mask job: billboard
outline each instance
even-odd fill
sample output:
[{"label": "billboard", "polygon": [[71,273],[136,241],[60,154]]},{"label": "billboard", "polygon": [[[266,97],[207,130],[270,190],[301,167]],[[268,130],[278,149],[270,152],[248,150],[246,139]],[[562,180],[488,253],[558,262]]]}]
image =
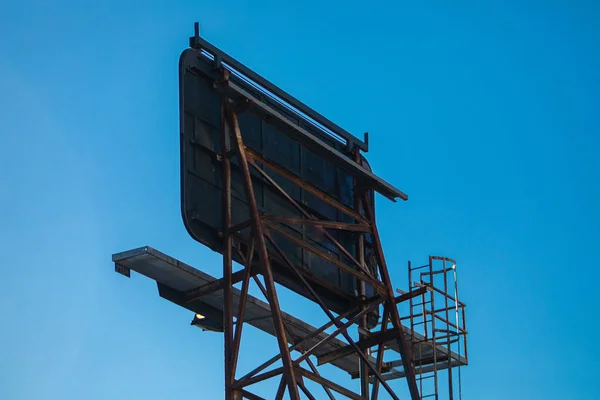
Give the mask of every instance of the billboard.
[{"label": "billboard", "polygon": [[[190,235],[196,240],[217,252],[223,253],[222,224],[221,106],[222,96],[226,96],[237,103],[236,112],[246,150],[286,193],[314,216],[326,221],[352,224],[366,222],[363,213],[355,208],[355,188],[369,186],[373,205],[375,190],[389,198],[407,198],[404,194],[371,173],[368,162],[361,154],[355,162],[357,152],[368,150],[368,141],[358,139],[205,41],[197,36],[196,45],[181,54],[179,66],[180,94],[181,206],[183,221]],[[251,169],[254,190],[258,208],[276,244],[301,271],[331,310],[341,314],[358,303],[359,286],[356,277],[339,267],[357,268],[349,257],[358,258],[360,232],[324,228],[342,246],[343,250],[326,238],[322,230],[299,222],[304,216],[282,193],[255,170]],[[232,225],[241,224],[250,218],[237,158],[233,157],[231,167]],[[273,248],[268,247],[276,282],[310,299],[303,284],[289,269]],[[362,249],[367,266],[377,277],[377,267],[370,233],[365,233]],[[244,227],[236,236],[236,241],[243,250],[249,245],[250,227]],[[222,82],[222,68],[230,71],[228,82]],[[374,286],[366,285],[366,296],[374,295]],[[378,320],[376,311],[369,319],[371,326]],[[242,262],[234,250],[233,261]]]}]

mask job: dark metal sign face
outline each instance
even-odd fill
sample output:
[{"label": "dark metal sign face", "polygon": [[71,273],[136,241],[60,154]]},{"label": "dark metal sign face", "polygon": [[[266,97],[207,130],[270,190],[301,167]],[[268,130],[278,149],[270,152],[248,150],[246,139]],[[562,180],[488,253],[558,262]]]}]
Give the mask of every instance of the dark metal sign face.
[{"label": "dark metal sign face", "polygon": [[[239,104],[251,105],[236,110],[245,147],[259,162],[260,167],[269,173],[280,187],[311,214],[325,220],[351,224],[359,222],[363,216],[354,210],[354,186],[361,183],[347,171],[353,168],[364,170],[363,174],[372,174],[364,157],[359,168],[348,151],[350,147],[366,149],[366,143],[350,135],[326,119],[316,122],[295,112],[237,73],[231,73],[231,83],[237,88],[234,94],[219,85],[223,54],[213,48],[213,54],[209,56],[195,49],[185,50],[180,58],[181,202],[183,220],[187,230],[193,238],[217,252],[223,252],[222,226],[221,140],[221,99],[224,94],[237,99]],[[341,264],[356,269],[355,265],[318,230],[311,226],[289,223],[290,218],[302,219],[303,215],[284,195],[270,184],[256,170],[251,170],[255,195],[259,212],[263,215],[275,242],[292,262],[299,267],[331,310],[342,313],[358,301],[358,285],[355,277],[335,266]],[[231,176],[232,206],[232,226],[249,220],[248,208],[237,159],[233,157]],[[275,281],[306,297],[311,298],[301,282],[278,257],[273,248],[269,246]],[[344,230],[326,229],[352,257],[357,258],[358,233]],[[376,268],[371,243],[371,236],[367,232],[364,243],[365,262],[373,272]],[[236,241],[243,250],[249,245],[250,228],[239,231]],[[318,139],[308,142],[299,137],[297,130],[308,132]],[[338,129],[336,138],[322,129],[324,125]],[[382,194],[393,193],[384,183],[377,186]],[[251,75],[255,83],[257,75],[244,69],[244,76]],[[373,287],[367,285],[366,296],[374,295]],[[320,254],[307,250],[303,243],[317,249]],[[238,262],[243,261],[234,250],[233,259]],[[288,223],[283,223],[276,218],[287,218]],[[288,121],[288,125],[280,123],[282,118]],[[290,128],[289,120],[298,125]]]}]

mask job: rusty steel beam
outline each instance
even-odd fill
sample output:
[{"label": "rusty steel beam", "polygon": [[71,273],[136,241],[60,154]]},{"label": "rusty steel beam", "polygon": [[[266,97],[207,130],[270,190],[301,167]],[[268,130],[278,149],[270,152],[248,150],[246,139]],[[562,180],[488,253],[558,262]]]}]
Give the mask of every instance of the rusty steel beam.
[{"label": "rusty steel beam", "polygon": [[[311,295],[313,299],[321,308],[329,318],[334,322],[335,318],[331,312],[326,306],[322,300],[294,265],[287,257],[271,237],[268,231],[266,231],[267,237],[272,245],[296,275],[303,283]],[[389,385],[384,380],[381,375],[374,368],[369,362],[362,350],[357,347],[355,342],[346,331],[342,330],[342,334],[347,341],[354,347],[355,351],[359,358],[367,364],[369,368],[380,381],[386,390],[394,400],[399,400],[398,396],[393,391]],[[339,327],[339,323],[335,325]]]},{"label": "rusty steel beam", "polygon": [[222,234],[225,232],[232,233],[236,233],[247,228],[251,226],[252,221],[251,220],[247,220],[245,221],[237,224],[230,227],[229,228],[224,230],[224,232],[219,232]]},{"label": "rusty steel beam", "polygon": [[[381,342],[378,347],[376,363],[375,369],[380,373],[382,372],[383,359],[385,348],[384,342]],[[388,307],[384,305],[384,311],[382,319],[381,330],[384,333],[387,329],[388,322],[389,316]],[[378,400],[379,392],[379,380],[374,380],[371,395],[371,400]]]},{"label": "rusty steel beam", "polygon": [[[357,314],[346,322],[340,325],[337,325],[337,328],[330,334],[311,347],[310,349],[297,359],[293,362],[296,366],[302,361],[312,354],[317,348],[340,334],[348,329],[352,325],[358,321],[365,315],[371,311],[377,306],[378,306],[379,302],[377,302],[363,309]],[[318,365],[323,365],[319,361]]]},{"label": "rusty steel beam", "polygon": [[271,170],[295,184],[341,212],[363,224],[369,224],[365,217],[349,207],[340,202],[328,194],[295,176],[295,175],[280,167],[276,164],[268,160],[261,155],[250,148],[246,148],[247,155],[257,162],[266,166]]},{"label": "rusty steel beam", "polygon": [[363,400],[363,397],[327,379],[313,373],[301,367],[297,367],[296,371],[304,377],[329,388],[351,399],[356,400]]},{"label": "rusty steel beam", "polygon": [[456,265],[457,264],[455,260],[448,257],[436,256],[431,256],[429,257],[433,260],[446,261]]},{"label": "rusty steel beam", "polygon": [[[234,400],[234,395],[232,385],[234,381],[233,352],[233,317],[232,262],[232,246],[233,244],[231,235],[228,231],[231,225],[232,212],[231,207],[231,171],[230,158],[226,156],[222,158],[223,167],[222,178],[222,216],[223,226],[225,230],[223,237],[224,242],[223,261],[223,277],[222,281],[223,289],[223,311],[225,372],[225,400]],[[230,148],[230,126],[228,122],[228,117],[224,107],[228,101],[224,96],[221,100],[221,124],[222,152],[227,153]],[[228,79],[228,72],[223,70],[223,79]]]},{"label": "rusty steel beam", "polygon": [[282,374],[284,370],[283,366],[270,371],[257,375],[247,378],[249,379],[240,380],[236,381],[232,386],[234,389],[240,389],[244,387],[252,385]]},{"label": "rusty steel beam", "polygon": [[[330,291],[334,294],[341,297],[345,298],[347,300],[351,301],[355,299],[354,297],[350,297],[350,295],[340,290],[333,285],[319,278],[312,274],[306,269],[302,269],[302,272],[307,279],[323,287]],[[280,264],[284,265],[285,261],[275,253],[270,253],[269,255],[271,260],[278,262]],[[244,238],[234,235],[235,240],[234,243],[242,243],[247,245],[247,242]],[[253,270],[253,275],[260,273]],[[239,257],[243,260],[245,258]],[[233,245],[235,247],[241,247]],[[241,262],[245,264],[245,261]]]},{"label": "rusty steel beam", "polygon": [[[303,348],[302,344],[298,343],[289,330],[284,320],[284,327],[289,337],[294,339],[296,350],[304,354],[305,354],[304,348]],[[306,358],[306,361],[309,365],[314,373],[319,374],[319,373],[314,364],[310,359],[311,358]],[[256,282],[265,297],[266,297],[267,293],[265,288],[258,279],[255,279]],[[332,395],[330,391],[325,387],[324,388],[331,400],[335,400]],[[302,380],[301,377],[296,377],[299,386]],[[296,361],[293,365],[297,365]],[[282,380],[283,383],[283,377]]]},{"label": "rusty steel beam", "polygon": [[[303,240],[297,238],[289,234],[283,229],[276,224],[270,223],[269,221],[265,221],[265,225],[295,244],[305,249],[329,262],[338,268],[371,285],[380,293],[386,293],[386,288],[378,281],[369,276],[367,276],[356,270],[330,255]],[[280,253],[279,257],[283,257]]]},{"label": "rusty steel beam", "polygon": [[300,400],[300,397],[297,386],[291,356],[288,350],[287,343],[280,306],[276,290],[272,271],[265,241],[264,233],[258,210],[244,145],[237,115],[229,110],[229,105],[227,102],[225,105],[232,124],[235,141],[236,154],[243,179],[244,188],[246,195],[251,221],[252,219],[255,242],[263,272],[261,271],[264,277],[270,306],[272,311],[274,326],[280,351],[282,355],[283,371],[291,400]]},{"label": "rusty steel beam", "polygon": [[[296,201],[279,185],[264,171],[253,161],[249,163],[273,186],[297,209],[308,219],[319,220],[308,212]],[[349,259],[356,265],[368,276],[372,276],[371,272],[362,264],[353,257],[331,234],[324,229],[317,226],[316,228],[332,243]]]},{"label": "rusty steel beam", "polygon": [[370,232],[370,226],[366,224],[343,223],[335,221],[315,220],[302,218],[280,217],[272,215],[265,215],[261,218],[265,220],[289,224],[313,226],[318,227],[332,229],[352,231],[363,232]]},{"label": "rusty steel beam", "polygon": [[[375,220],[375,216],[369,199],[367,193],[363,193],[363,205],[367,219],[372,223],[372,231],[373,243],[382,281],[388,292],[387,295],[390,300],[395,299],[389,274],[386,261],[384,255],[378,230]],[[398,344],[404,369],[406,376],[410,394],[412,400],[421,400],[416,380],[416,377],[412,360],[412,351],[405,339],[405,335],[403,333],[398,340]],[[394,327],[403,331],[403,326],[401,322],[398,310],[396,306],[390,306],[389,312],[391,321]]]},{"label": "rusty steel beam", "polygon": [[[448,361],[447,368],[449,391],[449,400],[454,400],[453,380],[452,375],[452,360],[449,356]],[[447,272],[446,261],[444,258],[443,263],[443,268],[444,272],[443,276],[444,280],[444,292],[448,295],[448,281]],[[449,305],[448,296],[444,296],[445,302],[445,306],[446,321],[449,321],[449,313],[448,309]],[[446,330],[448,337],[450,334],[450,330],[449,325],[446,325]],[[451,354],[451,343],[449,338],[448,343],[448,349]],[[432,310],[435,316],[435,308],[432,307]],[[433,278],[432,280],[432,286],[433,284]]]},{"label": "rusty steel beam", "polygon": [[[360,391],[361,395],[365,400],[369,400],[369,379],[368,366],[366,362],[361,360],[359,364]],[[365,254],[364,241],[365,237],[364,233],[358,234],[358,239],[356,243],[356,252],[360,264],[365,265]],[[357,188],[360,184],[356,178],[353,179],[354,186],[353,201],[354,209],[360,211],[362,207],[360,196],[359,197],[360,190]],[[366,315],[359,320],[358,332],[359,330],[359,343],[365,339],[364,331],[369,331]],[[366,286],[364,281],[358,280],[359,294],[362,300],[366,297]],[[355,150],[353,153],[354,160],[357,164],[362,165],[361,157],[359,150]],[[360,347],[366,351],[366,355],[371,356],[371,349]],[[319,364],[321,361],[319,358],[318,360]]]},{"label": "rusty steel beam", "polygon": [[[310,392],[304,384],[305,383],[298,383],[299,386],[302,391],[309,399],[310,400],[316,400],[316,399]],[[328,388],[324,385],[322,385],[326,390],[330,389]],[[331,399],[335,400],[335,399],[331,394]]]},{"label": "rusty steel beam", "polygon": [[394,303],[397,304],[421,295],[425,293],[428,289],[428,288],[429,287],[425,286],[420,288],[401,295],[394,298]]},{"label": "rusty steel beam", "polygon": [[[320,375],[317,368],[309,357],[306,360],[310,367],[312,372],[318,375]],[[330,389],[323,385],[322,386],[323,388],[330,400],[335,400],[335,398],[332,393]],[[310,398],[313,398],[309,391],[307,392],[303,382],[299,382],[299,386],[304,393]]]},{"label": "rusty steel beam", "polygon": [[275,400],[282,400],[285,392],[286,386],[285,377],[286,376],[282,375],[280,381],[277,392],[276,393]]},{"label": "rusty steel beam", "polygon": [[[402,334],[401,330],[395,328],[390,330],[384,330],[375,333],[356,342],[356,345],[363,350],[391,340]],[[319,366],[347,356],[354,353],[354,347],[348,345],[338,349],[321,355],[317,357]]]},{"label": "rusty steel beam", "polygon": [[[313,373],[320,377],[320,375],[316,367],[309,357],[317,348],[341,333],[345,332],[347,338],[347,328],[355,323],[362,318],[383,300],[379,297],[374,297],[365,302],[364,309],[333,332],[311,347],[311,349],[305,351],[303,348],[303,343],[310,338],[315,336],[319,332],[328,329],[324,327],[310,334],[290,348],[290,352],[294,348],[302,353],[300,357],[294,361],[294,367],[298,366],[302,361],[306,361],[309,365]],[[279,357],[275,356],[254,371],[259,371],[276,361]],[[322,385],[330,400],[335,400],[335,399],[328,386]],[[347,315],[341,315],[329,322],[333,323],[338,322],[352,313],[348,311]],[[262,292],[266,297],[266,290],[257,278],[255,277],[256,282]],[[246,376],[250,376],[257,372],[252,372]],[[283,376],[280,384],[284,384]],[[301,387],[299,381],[298,385]],[[240,254],[242,258],[244,256]],[[284,327],[286,327],[284,321]]]},{"label": "rusty steel beam", "polygon": [[432,315],[436,319],[454,328],[462,334],[466,335],[468,332],[462,328],[459,327],[453,323],[446,320],[442,317],[438,315],[433,313],[429,310],[425,310],[425,313]]},{"label": "rusty steel beam", "polygon": [[[334,325],[334,321],[330,321],[325,324],[302,339],[290,347],[289,350],[290,352],[297,349],[300,345],[301,346],[309,340],[317,336],[323,332],[330,327]],[[268,360],[260,366],[256,368],[248,373],[237,381],[241,384],[244,384],[246,380],[247,380],[256,374],[260,372],[274,363],[281,358],[281,354],[275,356]],[[344,314],[337,317],[336,320],[340,321],[348,316],[356,310],[351,310]]]},{"label": "rusty steel beam", "polygon": [[456,299],[452,296],[433,286],[430,286],[431,289],[436,292],[444,296],[447,296],[449,300],[450,300],[457,303],[461,307],[466,307],[466,304]]},{"label": "rusty steel beam", "polygon": [[[186,293],[186,301],[189,302],[196,300],[201,297],[215,292],[216,291],[224,289],[226,284],[226,278],[224,277],[194,289]],[[231,276],[231,285],[241,282],[244,278],[246,274],[246,269],[235,272]]]},{"label": "rusty steel beam", "polygon": [[242,292],[239,304],[233,343],[233,359],[232,364],[233,374],[233,378],[235,381],[235,374],[239,357],[239,353],[243,326],[245,315],[246,306],[250,281],[252,265],[251,266],[254,252],[254,240],[252,240],[251,245],[249,249],[245,271],[246,271],[242,286]]}]

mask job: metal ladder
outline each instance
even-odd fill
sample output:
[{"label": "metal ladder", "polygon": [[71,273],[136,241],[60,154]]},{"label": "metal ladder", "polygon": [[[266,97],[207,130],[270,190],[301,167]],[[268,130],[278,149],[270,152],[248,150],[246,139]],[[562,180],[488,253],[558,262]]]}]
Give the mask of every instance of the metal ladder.
[{"label": "metal ladder", "polygon": [[[409,262],[408,267],[408,275],[410,291],[424,286],[429,289],[421,296],[410,300],[410,313],[411,343],[416,376],[421,399],[440,400],[440,393],[444,393],[443,399],[456,400],[462,400],[460,369],[460,360],[455,356],[462,357],[463,349],[466,357],[466,329],[464,325],[464,304],[458,301],[458,286],[456,282],[456,271],[455,264],[452,260],[441,257],[429,257],[429,264],[415,267]],[[461,308],[462,314],[458,315]]]}]

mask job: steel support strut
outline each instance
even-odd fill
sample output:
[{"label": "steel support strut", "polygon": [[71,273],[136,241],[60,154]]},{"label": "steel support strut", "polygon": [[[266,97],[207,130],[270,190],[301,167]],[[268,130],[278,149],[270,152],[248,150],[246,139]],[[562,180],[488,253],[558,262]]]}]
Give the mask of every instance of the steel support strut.
[{"label": "steel support strut", "polygon": [[[370,223],[375,247],[375,252],[378,262],[383,285],[378,282],[374,286],[375,288],[384,287],[384,297],[387,297],[391,303],[389,312],[393,326],[403,333],[403,330],[398,311],[395,305],[391,281],[387,268],[378,232],[375,221],[373,210],[366,192],[363,192],[359,204],[362,203],[367,219]],[[419,400],[420,398],[413,366],[410,346],[407,344],[402,333],[397,339],[406,375],[410,393],[413,400]],[[309,214],[295,201],[267,174],[261,169],[255,163],[251,161],[251,165],[268,181],[294,205],[306,217],[311,219],[315,218]],[[367,361],[367,357],[358,349],[354,349],[361,359],[361,365],[365,372],[361,375],[369,375],[365,370],[370,369],[379,379],[381,374]],[[278,247],[271,239],[271,243],[278,253],[305,284],[310,293],[312,289],[292,264],[278,248]],[[359,268],[368,274],[359,278],[362,282],[373,280],[363,261],[355,261]],[[329,314],[328,310],[321,302],[319,297],[314,292],[313,299],[320,304],[324,311]],[[366,398],[368,399],[368,390],[365,378],[361,385]],[[355,344],[347,335],[347,332],[341,332],[354,348]],[[387,391],[393,396],[395,396],[384,381],[380,379]],[[335,239],[331,238],[332,242],[336,244]]]},{"label": "steel support strut", "polygon": [[[383,357],[385,348],[385,346],[383,342],[379,344],[377,353],[376,368],[379,373],[381,373],[383,361]],[[384,307],[381,332],[387,331],[388,317],[389,313],[388,312],[388,307]],[[379,381],[376,380],[373,385],[371,395],[372,400],[377,400],[379,393]]]},{"label": "steel support strut", "polygon": [[[345,224],[318,220],[292,198],[256,163],[244,144],[237,116],[229,100],[224,95],[221,106],[221,132],[222,138],[221,159],[223,163],[222,187],[223,225],[222,237],[224,242],[222,287],[224,295],[225,375],[226,400],[238,400],[244,393],[245,386],[282,374],[276,397],[281,399],[287,391],[291,400],[300,400],[300,389],[309,399],[314,398],[303,384],[302,377],[308,378],[322,385],[329,398],[333,398],[331,389],[349,397],[364,400],[377,400],[380,383],[393,399],[399,399],[381,375],[385,346],[380,344],[376,363],[369,361],[369,346],[363,350],[349,335],[347,329],[357,322],[363,333],[366,328],[366,314],[379,304],[384,303],[384,315],[382,333],[386,332],[388,319],[394,326],[412,400],[420,399],[415,377],[410,349],[406,343],[379,237],[370,200],[366,192],[356,193],[354,208],[358,217],[355,224]],[[304,218],[295,222],[305,222],[324,234],[356,267],[347,271],[359,280],[360,295],[363,297],[359,313],[345,323],[341,322],[342,316],[334,317],[297,267],[290,261],[273,240],[268,229],[278,230],[274,223],[287,221],[277,216],[261,216],[258,209],[249,166],[254,167],[263,178],[281,192],[302,214]],[[280,307],[267,248],[267,240],[309,292],[311,297],[323,310],[337,330],[307,350],[302,344],[307,338],[299,341],[288,334]],[[273,358],[238,381],[235,378],[250,278],[255,280],[265,295],[270,305],[275,334],[278,342],[280,355]],[[360,396],[338,386],[320,376],[310,357],[318,346],[340,334],[347,340],[349,346],[360,359]],[[249,213],[249,221],[232,227],[231,156],[237,157]],[[245,271],[233,275],[232,264],[233,239],[239,229],[248,226],[252,229],[247,256],[243,257]],[[344,229],[357,231],[359,238],[355,258],[325,229]],[[366,267],[364,250],[364,232],[371,232],[381,281]],[[233,284],[242,280],[242,292],[234,331]],[[282,360],[282,367],[256,376],[256,374],[278,359]],[[365,282],[371,285],[380,293],[376,297],[366,300]],[[189,294],[191,299],[217,288],[216,284]],[[372,373],[376,381],[371,394],[369,388],[369,377]],[[294,361],[291,356],[292,349],[298,350],[302,355]],[[312,371],[307,371],[300,367],[302,361],[306,360]],[[229,73],[223,69],[223,81],[229,80]],[[264,287],[255,275],[262,274],[264,278]],[[252,265],[255,251],[260,263]],[[368,339],[361,332],[359,342]],[[354,158],[360,163],[358,152]],[[289,342],[297,344],[288,348]]]},{"label": "steel support strut", "polygon": [[[362,153],[368,151],[368,140],[361,141],[200,37],[198,22],[189,46],[179,58],[181,206],[185,227],[193,238],[222,255],[222,278],[214,280],[197,275],[199,284],[175,298],[181,288],[164,280],[158,265],[155,279],[164,298],[206,315],[206,326],[196,323],[203,317],[197,313],[192,324],[217,332],[221,329],[211,318],[223,311],[225,400],[266,400],[248,390],[249,386],[272,379],[274,387],[269,399],[316,400],[311,388],[321,385],[330,400],[341,395],[354,400],[377,400],[385,390],[393,400],[401,400],[389,384],[392,379],[406,378],[410,400],[438,399],[438,385],[448,385],[450,400],[461,398],[461,365],[468,365],[466,334],[465,304],[459,301],[454,260],[430,255],[428,264],[409,269],[409,289],[395,297],[376,221],[374,193],[378,193],[393,201],[409,197],[372,172]],[[250,371],[236,371],[243,366],[240,349],[246,323],[276,337],[278,348],[275,355]],[[319,329],[284,313],[279,304],[282,286],[317,304],[328,318]],[[321,375],[317,366],[326,365],[346,371],[355,382],[350,389]],[[249,295],[254,282],[266,299],[266,303]],[[410,315],[402,318],[397,303],[409,301]],[[115,261],[117,271],[129,276],[130,267]],[[386,360],[387,349],[399,353],[400,360]],[[434,394],[423,393],[423,380],[429,379],[424,391],[434,388]],[[233,259],[243,267],[234,273]],[[209,214],[220,204],[219,216]],[[220,102],[219,116],[213,115]],[[222,294],[222,304],[215,304]]]},{"label": "steel support strut", "polygon": [[[384,295],[391,303],[392,324],[402,333],[402,327],[397,309],[395,305],[391,282],[385,261],[372,210],[366,191],[360,200],[364,209],[371,226],[375,244],[375,251],[383,280],[383,285],[377,281],[373,286],[378,289],[381,287]],[[412,400],[420,399],[412,364],[412,359],[409,348],[402,335],[398,339],[399,347],[407,375],[407,379]],[[371,370],[392,397],[397,398],[375,367],[368,362],[368,358],[361,350],[357,348],[355,343],[348,335],[347,331],[341,331],[342,335],[346,338],[361,360],[361,366],[364,370],[363,376],[368,377],[367,370]],[[334,318],[301,274],[274,242],[266,230],[267,236],[272,245],[292,270],[303,282],[315,301],[319,304],[332,321]],[[270,183],[307,218],[314,219],[314,217],[308,213],[294,200],[266,173],[254,162],[250,161],[251,165],[256,169],[258,173]],[[366,274],[359,276],[359,280],[371,283],[374,279],[364,264],[364,260],[358,261],[354,259],[355,263]],[[369,395],[368,391],[367,378],[361,381],[361,389],[367,399]],[[334,244],[339,245],[336,240],[327,236]],[[347,271],[352,273],[356,275],[355,271]]]},{"label": "steel support strut", "polygon": [[347,328],[343,329],[341,323],[335,322],[335,318],[331,312],[326,306],[303,275],[299,272],[295,265],[291,262],[271,237],[267,230],[267,237],[271,244],[298,278],[304,285],[310,294],[312,298],[322,309],[331,321],[334,321],[336,326],[341,329],[341,333],[344,337],[354,349],[356,353],[362,361],[366,363],[369,368],[391,396],[395,400],[399,400],[398,396],[393,391],[382,377],[380,373],[376,370],[374,366],[369,363],[367,358],[360,348],[357,345],[347,332]]},{"label": "steel support strut", "polygon": [[[301,359],[306,361],[309,365],[314,374],[320,375],[314,364],[309,358],[310,352],[304,350],[302,343],[305,339],[300,339],[300,342],[296,342],[294,346],[296,350],[302,353]],[[265,297],[267,294],[266,290],[262,284],[258,279],[255,279],[257,284]],[[331,400],[335,400],[329,389],[325,386],[322,386]],[[301,380],[297,381],[299,387],[306,395],[307,389],[303,387]],[[284,328],[291,339],[293,336],[286,325],[284,320]],[[301,360],[299,359],[293,362],[295,368],[298,366]],[[282,382],[284,382],[283,377],[282,378]]]},{"label": "steel support strut", "polygon": [[225,229],[223,236],[224,245],[223,258],[223,306],[224,346],[225,368],[225,396],[226,400],[233,400],[240,397],[234,391],[232,387],[234,379],[233,332],[233,301],[232,278],[232,237],[229,231],[231,223],[231,168],[230,159],[228,155],[230,146],[230,127],[225,109],[227,100],[224,96],[221,101],[221,132],[223,160],[222,187],[222,215],[223,225]]},{"label": "steel support strut", "polygon": [[[316,220],[318,219],[309,213],[283,189],[264,171],[252,160],[251,162],[257,171],[259,173],[287,199],[296,209],[302,213],[304,217],[310,220]],[[321,226],[315,224],[315,228],[327,238],[332,243],[362,271],[366,276],[371,277],[370,271],[350,254],[334,237]],[[378,287],[378,282],[374,281],[374,286]]]},{"label": "steel support strut", "polygon": [[[256,248],[259,257],[261,268],[261,272],[264,277],[266,289],[274,323],[274,327],[279,347],[280,352],[282,356],[283,372],[290,399],[295,400],[300,400],[299,393],[291,357],[287,345],[287,340],[280,308],[266,245],[262,223],[260,219],[250,173],[244,145],[237,116],[232,110],[228,102],[224,104],[226,113],[230,119],[233,130],[235,152],[241,172],[249,212],[252,223],[252,230]],[[231,257],[231,246],[229,246],[229,257]],[[228,229],[229,225],[224,228]]]},{"label": "steel support strut", "polygon": [[[369,400],[369,372],[367,363],[361,360],[359,367],[360,391],[364,400]],[[365,250],[364,246],[365,240],[365,235],[361,232],[358,236],[356,247],[356,252],[359,262],[362,266],[366,267],[365,260]],[[355,210],[361,210],[361,201],[358,188],[359,184],[357,178],[354,181],[354,206]],[[366,338],[362,332],[368,330],[367,319],[366,315],[359,320],[359,339],[362,340]],[[366,285],[364,281],[358,280],[359,295],[363,301],[366,297]],[[361,164],[360,154],[358,150],[355,150],[353,156],[356,163]],[[370,357],[370,348],[366,348],[366,355]],[[376,371],[380,372],[380,368]]]},{"label": "steel support strut", "polygon": [[391,303],[388,309],[390,319],[394,328],[399,329],[401,333],[397,340],[409,390],[412,400],[420,400],[420,397],[413,364],[411,347],[406,341],[398,310],[393,302],[394,296],[392,285],[384,255],[377,227],[375,221],[375,217],[369,197],[364,192],[362,198],[367,219],[371,221],[373,242],[375,249],[375,253],[379,267],[381,279],[387,290],[388,297]]},{"label": "steel support strut", "polygon": [[240,300],[233,343],[234,352],[233,355],[232,367],[235,380],[235,373],[239,356],[239,351],[241,342],[241,338],[245,314],[246,305],[248,297],[248,292],[251,274],[251,264],[253,259],[254,249],[254,240],[252,240],[249,248],[246,265],[246,271],[242,286],[242,292]]}]

